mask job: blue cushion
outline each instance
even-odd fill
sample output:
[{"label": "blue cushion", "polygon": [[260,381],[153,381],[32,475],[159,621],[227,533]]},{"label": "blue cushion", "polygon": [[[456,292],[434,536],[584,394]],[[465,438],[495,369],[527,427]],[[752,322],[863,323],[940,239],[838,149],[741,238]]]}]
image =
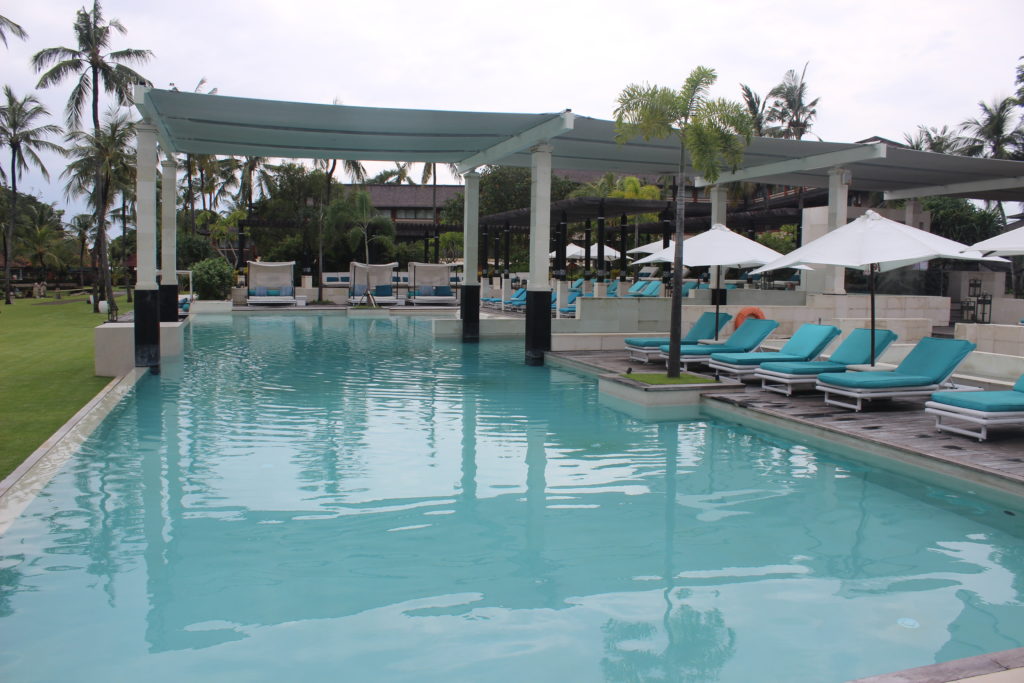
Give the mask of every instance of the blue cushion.
[{"label": "blue cushion", "polygon": [[657,348],[662,346],[666,346],[670,343],[670,338],[660,337],[658,338],[627,338],[624,340],[625,344],[632,346],[644,348]]},{"label": "blue cushion", "polygon": [[[857,328],[850,333],[830,356],[829,360],[835,362],[849,365],[870,363],[870,329],[864,328]],[[890,330],[884,329],[875,329],[875,355],[877,360],[890,344],[898,338],[896,334]]]},{"label": "blue cushion", "polygon": [[326,276],[324,280],[329,283],[335,282],[334,283],[340,282],[340,278],[337,276]]},{"label": "blue cushion", "polygon": [[838,327],[831,325],[803,324],[779,351],[796,356],[795,360],[812,360],[820,354],[824,349],[841,331]]},{"label": "blue cushion", "polygon": [[255,289],[255,296],[260,297],[269,295],[267,293],[268,289],[265,287],[257,286]]},{"label": "blue cushion", "polygon": [[945,391],[932,394],[931,399],[936,402],[963,408],[987,412],[1024,412],[1024,392],[1015,390],[970,392]]},{"label": "blue cushion", "polygon": [[805,361],[806,357],[780,352],[763,352],[729,353],[717,352],[712,354],[711,358],[717,361],[733,365],[759,365],[764,362],[773,361]]},{"label": "blue cushion", "polygon": [[365,294],[367,290],[367,286],[362,284],[357,284],[353,286],[353,290],[352,295],[357,297],[361,296]]},{"label": "blue cushion", "polygon": [[435,286],[433,294],[436,296],[444,296],[446,297],[453,296],[453,291],[451,286],[445,285]]},{"label": "blue cushion", "polygon": [[280,289],[280,296],[294,296],[294,286],[288,285],[290,286],[285,286]]},{"label": "blue cushion", "polygon": [[737,352],[748,352],[754,349],[778,327],[779,323],[773,320],[766,320],[749,318],[725,341],[731,346],[735,346]]},{"label": "blue cushion", "polygon": [[276,289],[269,289],[265,292],[267,296],[280,296],[281,294],[280,290]]},{"label": "blue cushion", "polygon": [[[712,311],[705,311],[698,319],[683,338],[681,343],[692,343],[702,339],[707,339],[715,337],[715,313]],[[733,317],[729,314],[723,313],[718,313],[719,331]]]},{"label": "blue cushion", "polygon": [[256,296],[256,289],[250,288],[248,291],[248,296]]},{"label": "blue cushion", "polygon": [[802,361],[798,362],[767,362],[760,365],[761,369],[785,374],[798,375],[815,375],[828,372],[844,372],[846,369],[846,364],[829,361]]},{"label": "blue cushion", "polygon": [[430,296],[434,294],[434,287],[430,285],[423,285],[418,287],[415,293],[420,296]]},{"label": "blue cushion", "polygon": [[922,338],[918,343],[897,367],[896,372],[909,375],[918,375],[930,378],[929,384],[936,384],[946,379],[977,345],[962,339],[944,339],[929,337]]},{"label": "blue cushion", "polygon": [[833,385],[856,389],[914,388],[938,384],[939,380],[933,380],[932,376],[907,374],[896,371],[867,371],[863,372],[853,372],[831,373],[819,377],[819,381]]},{"label": "blue cushion", "polygon": [[1024,392],[1024,375],[1022,375],[1015,384],[1013,388],[1014,391]]},{"label": "blue cushion", "polygon": [[374,296],[392,296],[393,290],[393,285],[377,285],[374,289]]},{"label": "blue cushion", "polygon": [[[723,343],[721,344],[688,344],[680,346],[680,351],[682,356],[709,356],[713,353],[720,352],[744,352],[744,349],[733,345]],[[669,349],[669,345],[664,345],[658,348],[664,353],[668,353]]]}]

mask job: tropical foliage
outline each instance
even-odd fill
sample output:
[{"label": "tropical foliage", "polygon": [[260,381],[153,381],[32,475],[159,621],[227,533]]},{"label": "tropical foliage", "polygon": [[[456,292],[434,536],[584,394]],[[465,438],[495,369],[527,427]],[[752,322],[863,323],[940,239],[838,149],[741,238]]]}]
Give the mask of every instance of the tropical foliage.
[{"label": "tropical foliage", "polygon": [[199,298],[206,300],[224,300],[229,297],[234,280],[234,270],[225,258],[215,257],[197,263],[192,266],[193,285]]}]

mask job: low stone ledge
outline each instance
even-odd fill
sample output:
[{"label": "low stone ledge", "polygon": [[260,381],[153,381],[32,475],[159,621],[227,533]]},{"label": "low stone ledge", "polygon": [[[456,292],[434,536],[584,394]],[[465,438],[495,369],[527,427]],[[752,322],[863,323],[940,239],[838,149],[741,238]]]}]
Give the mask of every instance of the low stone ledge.
[{"label": "low stone ledge", "polygon": [[706,392],[714,392],[745,391],[745,386],[742,382],[724,378],[717,381],[709,377],[707,383],[659,385],[652,385],[615,374],[598,375],[599,399],[601,403],[641,419],[650,420],[673,420],[694,418],[699,414],[701,395]]}]

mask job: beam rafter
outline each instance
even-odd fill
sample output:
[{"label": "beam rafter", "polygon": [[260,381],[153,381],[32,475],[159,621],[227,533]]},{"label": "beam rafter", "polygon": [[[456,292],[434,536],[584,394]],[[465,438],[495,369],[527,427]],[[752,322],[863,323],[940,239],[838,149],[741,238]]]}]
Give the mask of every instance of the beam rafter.
[{"label": "beam rafter", "polygon": [[[873,159],[885,158],[887,154],[887,147],[883,142],[869,145],[863,145],[850,149],[797,158],[745,168],[739,171],[722,173],[715,183],[724,183],[769,178],[777,175],[833,167]],[[695,187],[705,187],[712,184],[702,177],[697,177],[695,181]]]},{"label": "beam rafter", "polygon": [[457,172],[462,174],[484,165],[497,162],[509,156],[530,148],[572,130],[574,126],[575,116],[570,110],[566,110],[547,121],[515,135],[456,163]]},{"label": "beam rafter", "polygon": [[984,192],[1007,189],[1024,188],[1024,176],[1019,176],[1000,179],[984,180],[950,184],[919,187],[884,192],[884,199],[891,200],[906,199],[939,195],[965,194],[976,192]]}]

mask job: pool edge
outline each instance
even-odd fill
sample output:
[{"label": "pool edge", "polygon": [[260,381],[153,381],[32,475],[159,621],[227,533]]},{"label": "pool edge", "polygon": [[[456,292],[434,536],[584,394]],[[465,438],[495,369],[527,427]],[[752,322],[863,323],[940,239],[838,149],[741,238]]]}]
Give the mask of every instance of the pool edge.
[{"label": "pool edge", "polygon": [[4,533],[21,513],[121,399],[147,372],[149,368],[136,368],[122,376],[114,378],[34,451],[0,483],[0,534]]}]

